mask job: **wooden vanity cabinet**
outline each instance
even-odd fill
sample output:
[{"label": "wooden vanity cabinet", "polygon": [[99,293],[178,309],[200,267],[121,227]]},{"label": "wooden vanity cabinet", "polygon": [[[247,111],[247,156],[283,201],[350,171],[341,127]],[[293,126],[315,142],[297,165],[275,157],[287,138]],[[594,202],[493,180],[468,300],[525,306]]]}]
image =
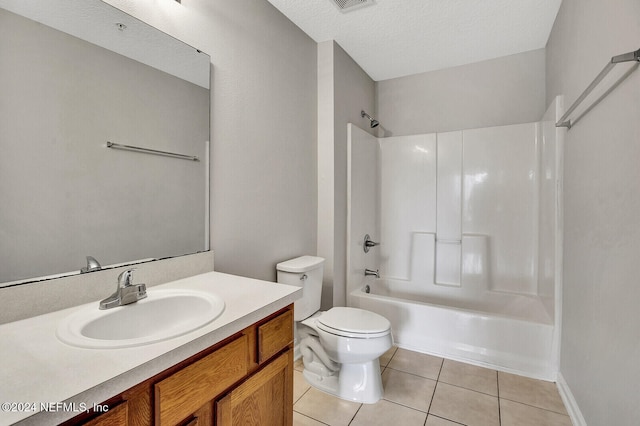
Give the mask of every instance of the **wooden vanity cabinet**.
[{"label": "wooden vanity cabinet", "polygon": [[104,413],[89,413],[70,420],[66,425],[119,426],[228,425],[289,426],[293,425],[293,304],[236,334],[103,403],[110,408]]}]

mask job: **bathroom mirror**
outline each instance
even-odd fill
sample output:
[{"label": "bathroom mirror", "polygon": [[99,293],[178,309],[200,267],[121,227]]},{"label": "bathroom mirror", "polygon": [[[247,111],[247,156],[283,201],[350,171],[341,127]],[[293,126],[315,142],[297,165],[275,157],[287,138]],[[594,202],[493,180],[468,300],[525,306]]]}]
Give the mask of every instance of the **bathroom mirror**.
[{"label": "bathroom mirror", "polygon": [[[210,103],[209,84],[210,60],[209,56],[99,0],[0,0],[0,220],[0,286],[14,285],[66,274],[77,274],[87,263],[86,256],[93,256],[104,267],[171,257],[208,250],[208,151]],[[108,148],[107,142],[155,150],[146,152]],[[154,151],[197,157],[188,159]]]}]

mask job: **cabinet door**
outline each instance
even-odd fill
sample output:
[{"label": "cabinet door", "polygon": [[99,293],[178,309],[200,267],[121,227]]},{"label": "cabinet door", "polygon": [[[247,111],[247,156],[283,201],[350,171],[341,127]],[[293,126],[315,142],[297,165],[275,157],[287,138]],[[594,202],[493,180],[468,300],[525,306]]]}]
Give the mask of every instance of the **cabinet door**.
[{"label": "cabinet door", "polygon": [[286,425],[291,426],[293,422],[293,351],[289,349],[264,367],[239,386],[234,389],[216,403],[216,424],[221,426],[236,425],[278,426]]}]

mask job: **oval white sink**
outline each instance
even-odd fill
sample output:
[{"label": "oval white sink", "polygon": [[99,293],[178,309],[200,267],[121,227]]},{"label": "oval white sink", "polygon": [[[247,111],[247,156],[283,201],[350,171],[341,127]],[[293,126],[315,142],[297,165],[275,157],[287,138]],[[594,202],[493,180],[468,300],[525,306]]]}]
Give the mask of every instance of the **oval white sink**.
[{"label": "oval white sink", "polygon": [[57,337],[62,341],[73,346],[88,348],[120,348],[144,345],[172,338],[195,330],[211,322],[223,312],[225,305],[220,297],[205,292],[183,289],[151,289],[147,291],[147,298],[128,305],[100,311],[97,303],[84,307],[65,318],[58,324]]}]

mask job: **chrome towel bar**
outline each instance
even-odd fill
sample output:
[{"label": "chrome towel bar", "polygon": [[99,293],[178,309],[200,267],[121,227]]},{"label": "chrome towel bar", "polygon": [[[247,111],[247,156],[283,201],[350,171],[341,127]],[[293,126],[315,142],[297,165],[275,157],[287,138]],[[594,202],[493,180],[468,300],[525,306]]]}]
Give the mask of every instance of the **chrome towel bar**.
[{"label": "chrome towel bar", "polygon": [[[612,57],[612,58],[587,88],[583,92],[559,120],[556,124],[556,127],[567,127],[569,130],[573,124],[571,119],[569,118],[574,111],[585,99],[593,90],[617,64],[627,62],[640,62],[640,48],[638,50]],[[627,71],[614,85],[588,107],[584,111],[580,116],[573,120],[574,122],[589,111],[623,80],[637,68],[639,64],[635,64],[632,68]]]},{"label": "chrome towel bar", "polygon": [[119,144],[107,141],[107,148],[112,148],[116,149],[127,150],[144,153],[166,156],[194,161],[200,161],[197,156],[193,156],[170,152],[151,149],[150,148],[138,147],[129,145]]}]

